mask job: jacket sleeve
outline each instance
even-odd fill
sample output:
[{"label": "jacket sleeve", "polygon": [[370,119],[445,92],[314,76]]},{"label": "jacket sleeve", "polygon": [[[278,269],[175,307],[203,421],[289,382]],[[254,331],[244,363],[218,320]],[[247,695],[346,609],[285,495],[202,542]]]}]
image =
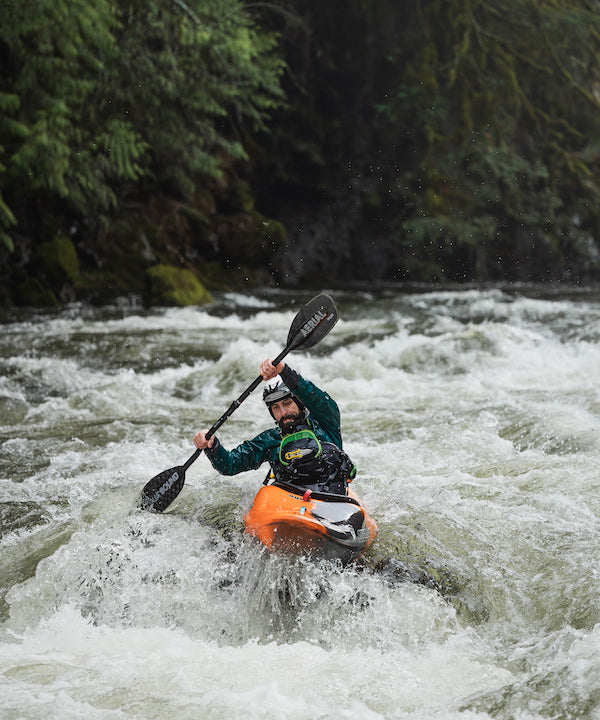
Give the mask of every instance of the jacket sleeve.
[{"label": "jacket sleeve", "polygon": [[328,394],[306,379],[286,364],[280,376],[297,397],[302,401],[310,412],[312,418],[319,424],[330,440],[342,450],[341,420],[339,408],[337,404]]},{"label": "jacket sleeve", "polygon": [[228,451],[221,444],[217,437],[212,448],[207,448],[205,452],[214,468],[223,475],[234,475],[249,470],[256,469],[264,462],[271,459],[280,441],[276,429],[269,429],[250,440],[245,441],[232,450]]}]

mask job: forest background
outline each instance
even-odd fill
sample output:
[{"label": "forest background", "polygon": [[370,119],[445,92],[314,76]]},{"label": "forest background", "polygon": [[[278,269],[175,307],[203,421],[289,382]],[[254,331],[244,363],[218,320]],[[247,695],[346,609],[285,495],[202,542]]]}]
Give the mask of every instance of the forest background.
[{"label": "forest background", "polygon": [[594,282],[600,275],[600,2],[575,0],[324,0],[93,0],[0,0],[0,305],[55,305],[76,300],[105,304],[121,296],[140,297],[149,303],[193,303],[208,300],[210,290],[276,286],[286,288],[375,286],[416,282]]}]

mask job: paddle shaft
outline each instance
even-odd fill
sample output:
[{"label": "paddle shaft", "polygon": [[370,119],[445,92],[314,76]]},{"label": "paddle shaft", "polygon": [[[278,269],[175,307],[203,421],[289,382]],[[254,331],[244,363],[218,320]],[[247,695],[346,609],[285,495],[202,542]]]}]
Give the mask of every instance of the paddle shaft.
[{"label": "paddle shaft", "polygon": [[[260,384],[264,379],[259,375],[238,398],[234,400],[226,411],[212,426],[207,432],[205,436],[208,441],[225,422],[238,408]],[[273,366],[277,366],[294,348],[295,344],[291,343],[272,361]],[[203,449],[197,449],[191,457],[186,462],[182,467],[184,473],[196,460],[202,453]]]}]

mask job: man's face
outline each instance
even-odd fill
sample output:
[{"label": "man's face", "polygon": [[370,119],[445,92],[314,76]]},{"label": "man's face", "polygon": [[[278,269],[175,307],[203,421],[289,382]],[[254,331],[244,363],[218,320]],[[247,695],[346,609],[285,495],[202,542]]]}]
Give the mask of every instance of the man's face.
[{"label": "man's face", "polygon": [[270,407],[275,420],[283,432],[291,432],[295,426],[302,418],[300,410],[295,401],[290,396],[274,403]]}]

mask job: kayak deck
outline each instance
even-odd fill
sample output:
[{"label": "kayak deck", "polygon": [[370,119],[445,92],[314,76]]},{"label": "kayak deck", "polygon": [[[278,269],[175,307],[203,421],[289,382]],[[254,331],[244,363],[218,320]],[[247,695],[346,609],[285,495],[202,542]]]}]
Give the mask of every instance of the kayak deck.
[{"label": "kayak deck", "polygon": [[258,492],[251,507],[244,517],[246,532],[255,537],[268,549],[294,554],[309,554],[320,558],[339,559],[343,562],[348,562],[360,556],[374,540],[377,533],[377,526],[353,494],[343,495],[306,491],[302,488],[282,483],[262,486]]}]

